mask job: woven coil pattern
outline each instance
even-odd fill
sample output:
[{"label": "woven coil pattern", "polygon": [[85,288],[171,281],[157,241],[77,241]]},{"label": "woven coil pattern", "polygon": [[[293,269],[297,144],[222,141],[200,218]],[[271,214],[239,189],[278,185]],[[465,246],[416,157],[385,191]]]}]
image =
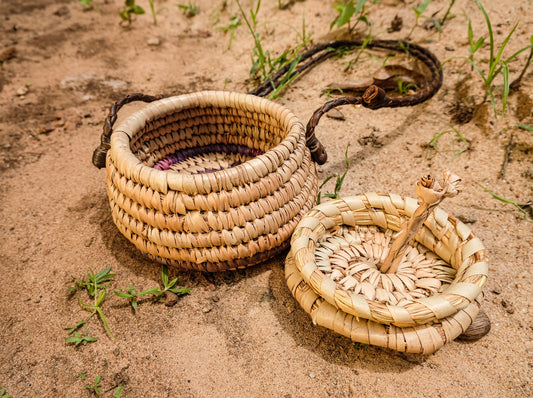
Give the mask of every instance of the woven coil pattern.
[{"label": "woven coil pattern", "polygon": [[[391,297],[393,301],[386,299],[378,300],[372,288],[355,293],[344,284],[335,282],[324,270],[324,252],[333,253],[331,259],[345,257],[351,243],[345,241],[348,229],[357,229],[383,231],[399,231],[404,221],[411,217],[418,205],[416,200],[392,194],[366,193],[368,194],[330,201],[315,207],[299,222],[291,241],[291,249],[286,264],[287,283],[293,294],[315,323],[332,329],[356,341],[408,352],[432,353],[465,331],[478,313],[481,290],[487,279],[488,268],[483,244],[468,227],[438,208],[426,221],[416,237],[422,253],[427,252],[434,263],[435,274],[438,279],[438,291],[427,290],[431,293],[421,298],[419,286],[436,287],[433,283],[420,283],[414,273],[412,282],[400,275],[384,274],[393,281],[390,285],[403,292],[399,276],[417,288],[416,295],[409,297],[409,292]],[[366,275],[375,275],[375,271],[369,269]],[[423,281],[430,280],[425,271]]]},{"label": "woven coil pattern", "polygon": [[270,101],[250,95],[225,92],[200,92],[155,101],[126,119],[114,128],[106,160],[107,188],[113,219],[120,231],[140,250],[151,259],[186,269],[214,271],[246,267],[264,261],[288,247],[290,237],[301,217],[313,206],[317,192],[317,180],[315,166],[305,145],[305,131],[298,119],[287,109]]}]

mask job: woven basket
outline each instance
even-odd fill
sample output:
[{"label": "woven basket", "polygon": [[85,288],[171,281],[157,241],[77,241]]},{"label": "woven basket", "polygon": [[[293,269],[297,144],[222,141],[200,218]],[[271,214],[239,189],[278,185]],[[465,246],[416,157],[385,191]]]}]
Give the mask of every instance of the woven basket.
[{"label": "woven basket", "polygon": [[[407,219],[411,217],[418,206],[417,200],[392,194],[368,194],[330,201],[315,207],[299,223],[292,237],[291,249],[286,262],[286,281],[293,295],[316,324],[329,328],[357,342],[385,347],[404,352],[429,354],[434,352],[466,330],[478,313],[481,289],[487,278],[488,267],[485,261],[485,250],[481,242],[467,226],[438,208],[429,217],[415,238],[418,243],[395,274],[383,274],[375,267],[387,254],[387,242]],[[342,279],[335,281],[334,275],[344,272]],[[410,270],[408,260],[416,264]]]},{"label": "woven basket", "polygon": [[315,203],[317,191],[316,169],[306,145],[305,131],[298,119],[286,108],[270,101],[251,95],[223,92],[200,92],[154,101],[113,128],[106,160],[108,194],[114,222],[125,237],[150,259],[187,269],[214,271],[247,267],[265,260],[285,249],[298,221]]}]

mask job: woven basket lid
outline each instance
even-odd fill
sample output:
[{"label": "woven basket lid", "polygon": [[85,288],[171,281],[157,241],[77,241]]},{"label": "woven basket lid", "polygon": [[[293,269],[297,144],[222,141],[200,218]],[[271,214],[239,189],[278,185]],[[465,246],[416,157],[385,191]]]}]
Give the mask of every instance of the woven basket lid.
[{"label": "woven basket lid", "polygon": [[[334,329],[359,341],[364,334],[369,333],[363,342],[380,341],[378,345],[415,352],[432,352],[465,331],[475,317],[479,306],[476,302],[486,281],[488,269],[483,244],[468,227],[438,208],[427,220],[415,238],[417,243],[405,256],[397,272],[388,274],[379,272],[379,263],[386,255],[390,245],[401,225],[412,216],[418,205],[416,200],[392,194],[367,193],[367,194],[330,201],[315,207],[299,222],[291,241],[291,251],[287,261],[287,279],[292,292],[307,301],[301,305],[312,314],[314,322],[333,328],[332,320],[342,314],[353,318],[342,332],[338,324]],[[429,327],[433,329],[426,337],[419,337],[420,331],[415,332],[417,345],[396,344],[396,337],[390,339],[391,330],[405,335],[420,327],[425,330]],[[356,332],[351,329],[358,322],[363,322],[366,326]]]}]

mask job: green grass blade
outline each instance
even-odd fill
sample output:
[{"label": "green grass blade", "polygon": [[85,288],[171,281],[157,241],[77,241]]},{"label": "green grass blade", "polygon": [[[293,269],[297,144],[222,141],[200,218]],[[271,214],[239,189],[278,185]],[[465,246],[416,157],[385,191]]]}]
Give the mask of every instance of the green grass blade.
[{"label": "green grass blade", "polygon": [[492,191],[480,184],[478,184],[479,186],[487,192],[494,198],[504,203],[513,205],[514,206],[524,215],[523,220],[527,219],[528,214],[519,204],[514,201],[504,198],[498,195]]},{"label": "green grass blade", "polygon": [[172,288],[168,290],[176,294],[181,295],[187,294],[187,293],[191,291],[191,288]]},{"label": "green grass blade", "polygon": [[168,284],[169,277],[168,268],[166,265],[163,265],[162,270],[162,277],[163,285],[166,287]]},{"label": "green grass blade", "polygon": [[501,116],[504,117],[505,112],[510,89],[509,76],[509,68],[508,66],[505,62],[503,65],[503,69],[504,89],[502,103],[502,112]]},{"label": "green grass blade", "polygon": [[511,31],[504,40],[502,44],[499,49],[498,53],[494,61],[495,64],[498,64],[501,58],[503,52],[505,48],[511,37],[515,31],[518,25],[518,23],[516,23]]},{"label": "green grass blade", "polygon": [[114,294],[122,298],[130,298],[133,296],[129,293],[125,293],[118,291],[113,291]]},{"label": "green grass blade", "polygon": [[476,2],[481,10],[484,16],[487,26],[489,34],[490,48],[490,54],[489,65],[492,65],[494,62],[494,37],[491,22],[489,17],[487,13],[480,0],[476,0]]},{"label": "green grass blade", "polygon": [[138,294],[137,296],[145,295],[150,294],[155,294],[159,289],[158,287],[154,287],[143,291],[139,293]]},{"label": "green grass blade", "polygon": [[122,384],[119,384],[119,385],[115,391],[113,395],[113,398],[119,398],[121,397],[122,389]]},{"label": "green grass blade", "polygon": [[469,62],[478,73],[482,79],[485,85],[485,87],[487,87],[488,81],[486,77],[485,78],[485,73],[481,69],[474,61],[467,57],[462,57]]},{"label": "green grass blade", "polygon": [[431,0],[425,0],[415,9],[414,10],[417,17],[420,17],[425,11],[428,5],[430,4]]},{"label": "green grass blade", "polygon": [[506,64],[507,63],[518,56],[518,55],[527,50],[531,50],[533,49],[533,45],[529,45],[517,51],[512,55],[505,60]]},{"label": "green grass blade", "polygon": [[96,310],[103,324],[106,331],[113,339],[117,340],[118,339],[114,336],[109,327],[107,321],[103,312],[98,306],[96,309]]},{"label": "green grass blade", "polygon": [[533,126],[524,124],[518,124],[518,127],[525,130],[532,132],[533,132]]}]

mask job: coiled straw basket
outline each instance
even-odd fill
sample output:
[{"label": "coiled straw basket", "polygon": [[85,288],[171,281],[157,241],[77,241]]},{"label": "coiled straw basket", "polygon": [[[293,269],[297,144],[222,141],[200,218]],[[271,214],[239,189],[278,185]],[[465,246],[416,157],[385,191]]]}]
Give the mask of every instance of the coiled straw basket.
[{"label": "coiled straw basket", "polygon": [[416,250],[407,254],[395,273],[381,273],[379,265],[387,254],[389,238],[394,240],[395,233],[405,221],[410,219],[418,206],[417,200],[392,194],[367,194],[330,201],[315,207],[300,221],[292,237],[291,250],[286,261],[286,279],[291,292],[306,312],[310,314],[314,323],[331,329],[357,342],[385,347],[399,351],[426,354],[432,353],[464,332],[478,314],[481,289],[486,280],[488,268],[482,243],[468,227],[438,208],[429,216],[416,236]]},{"label": "coiled straw basket", "polygon": [[315,203],[317,191],[317,180],[315,166],[306,147],[305,130],[296,117],[286,108],[268,100],[250,95],[226,92],[201,92],[156,100],[134,113],[102,137],[103,143],[111,148],[93,156],[93,163],[98,164],[97,156],[106,156],[107,189],[113,220],[122,234],[150,259],[187,269],[214,271],[247,267],[265,260],[288,247],[291,234],[300,219]]}]

